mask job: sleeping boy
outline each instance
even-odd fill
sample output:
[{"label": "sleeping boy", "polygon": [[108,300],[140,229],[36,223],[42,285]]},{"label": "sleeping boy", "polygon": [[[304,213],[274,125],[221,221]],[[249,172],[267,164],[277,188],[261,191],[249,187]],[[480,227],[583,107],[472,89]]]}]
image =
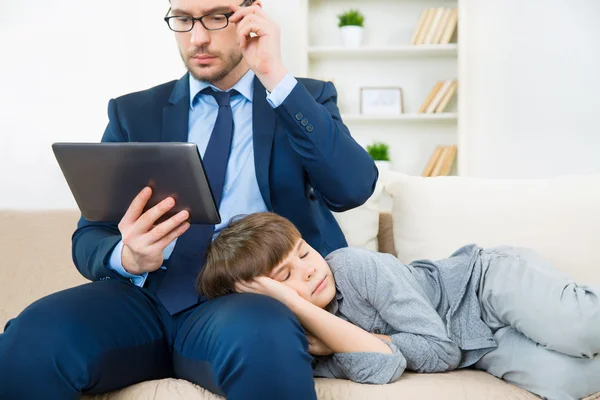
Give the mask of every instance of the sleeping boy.
[{"label": "sleeping boy", "polygon": [[277,299],[292,311],[307,332],[308,350],[314,357],[314,375],[318,377],[341,378],[363,383],[382,384],[397,381],[405,370],[424,373],[441,372],[470,367],[483,370],[547,399],[578,399],[600,391],[600,287],[579,285],[560,273],[533,250],[505,246],[485,249],[473,244],[460,248],[445,260],[418,260],[405,265],[392,255],[373,252],[357,248],[340,248],[324,258],[307,243],[289,220],[272,213],[257,213],[233,220],[211,244],[203,271],[196,282],[199,292],[209,298],[236,293],[257,293]]}]

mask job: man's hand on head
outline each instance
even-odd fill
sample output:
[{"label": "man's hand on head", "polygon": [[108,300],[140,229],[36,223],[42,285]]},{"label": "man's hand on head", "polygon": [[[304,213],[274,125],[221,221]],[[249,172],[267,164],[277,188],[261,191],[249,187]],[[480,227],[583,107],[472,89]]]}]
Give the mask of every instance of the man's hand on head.
[{"label": "man's hand on head", "polygon": [[288,72],[283,64],[281,56],[281,48],[280,27],[265,13],[259,1],[248,7],[232,6],[231,8],[234,13],[228,20],[236,25],[239,41],[243,51],[244,57],[247,63],[268,91],[272,92],[285,76]]}]

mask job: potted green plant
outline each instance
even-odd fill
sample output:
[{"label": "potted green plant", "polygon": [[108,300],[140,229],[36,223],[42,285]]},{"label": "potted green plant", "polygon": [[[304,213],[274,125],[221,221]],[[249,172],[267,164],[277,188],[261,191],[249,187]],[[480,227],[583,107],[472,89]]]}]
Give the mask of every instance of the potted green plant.
[{"label": "potted green plant", "polygon": [[351,9],[338,15],[339,23],[342,39],[344,46],[355,48],[361,46],[363,37],[364,15],[359,10]]},{"label": "potted green plant", "polygon": [[380,172],[386,171],[390,169],[391,163],[389,155],[389,147],[386,143],[377,142],[367,146],[367,150],[375,162],[377,167]]}]

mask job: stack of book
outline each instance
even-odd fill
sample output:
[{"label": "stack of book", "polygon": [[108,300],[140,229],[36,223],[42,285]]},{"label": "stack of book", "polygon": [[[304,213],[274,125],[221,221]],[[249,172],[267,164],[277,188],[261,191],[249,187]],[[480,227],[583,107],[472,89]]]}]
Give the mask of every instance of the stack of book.
[{"label": "stack of book", "polygon": [[437,146],[422,174],[424,177],[447,176],[451,174],[457,157],[457,145],[451,145],[449,146]]},{"label": "stack of book", "polygon": [[456,30],[458,21],[458,8],[428,8],[423,10],[418,23],[411,40],[411,45],[436,44],[448,44],[452,39]]},{"label": "stack of book", "polygon": [[418,111],[418,113],[440,113],[444,111],[455,93],[458,85],[458,80],[447,80],[443,81],[438,81],[433,88]]}]

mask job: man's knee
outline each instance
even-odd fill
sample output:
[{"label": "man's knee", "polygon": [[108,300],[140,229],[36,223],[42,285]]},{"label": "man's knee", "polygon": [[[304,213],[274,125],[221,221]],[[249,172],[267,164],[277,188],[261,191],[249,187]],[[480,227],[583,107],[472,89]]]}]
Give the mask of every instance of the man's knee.
[{"label": "man's knee", "polygon": [[24,363],[23,367],[28,367],[28,362],[44,363],[55,364],[57,356],[66,356],[86,340],[89,336],[84,324],[80,324],[68,311],[54,305],[52,296],[33,303],[22,312],[18,317],[13,319],[7,324],[0,350],[0,358],[6,357]]},{"label": "man's knee", "polygon": [[212,300],[201,306],[190,315],[179,331],[176,341],[173,361],[177,376],[194,382],[216,393],[229,393],[237,385],[245,386],[250,385],[259,392],[270,393],[282,385],[288,389],[289,383],[287,378],[291,374],[297,377],[299,382],[293,384],[305,391],[310,386],[314,392],[311,365],[312,358],[308,353],[308,344],[302,327],[292,312],[280,302],[266,296],[247,294],[235,294]]},{"label": "man's knee", "polygon": [[98,307],[89,307],[109,298],[124,300],[121,288],[117,285],[102,285],[98,288],[98,284],[93,283],[53,294],[34,302],[8,324],[0,342],[0,375],[9,380],[14,380],[11,385],[26,385],[38,376],[46,377],[48,382],[62,382],[67,389],[76,392],[86,387],[88,383],[90,360],[99,354],[103,344],[100,339],[104,325],[101,319],[95,318]]},{"label": "man's knee", "polygon": [[[73,323],[59,317],[52,322],[48,320],[43,304],[34,303],[16,318],[10,321],[0,339],[0,398],[21,398],[40,395],[37,388],[46,388],[48,378],[52,376],[54,382],[64,382],[60,390],[51,384],[50,388],[57,393],[52,394],[48,393],[49,398],[59,398],[59,396],[71,396],[78,392],[73,384],[82,374],[74,370],[74,364],[69,356],[85,338],[76,334],[76,328]],[[37,385],[31,385],[35,381]]]},{"label": "man's knee", "polygon": [[249,352],[256,353],[278,349],[286,351],[300,347],[307,351],[308,346],[303,329],[294,314],[282,303],[267,296],[248,294],[234,294],[212,300],[190,316],[182,329],[183,334],[178,337],[176,347],[183,346],[182,339],[200,335],[205,338],[205,345],[214,348],[209,342],[216,343],[229,349],[235,349],[243,353]]},{"label": "man's knee", "polygon": [[310,363],[311,359],[307,352],[308,344],[304,331],[294,314],[282,303],[266,296],[249,294],[235,294],[212,300],[192,313],[179,331],[175,344],[175,351],[185,358],[211,361],[218,360],[217,364],[222,363],[263,364],[267,354],[278,354],[278,357],[269,357],[270,363],[268,367],[275,367],[280,363]]}]

